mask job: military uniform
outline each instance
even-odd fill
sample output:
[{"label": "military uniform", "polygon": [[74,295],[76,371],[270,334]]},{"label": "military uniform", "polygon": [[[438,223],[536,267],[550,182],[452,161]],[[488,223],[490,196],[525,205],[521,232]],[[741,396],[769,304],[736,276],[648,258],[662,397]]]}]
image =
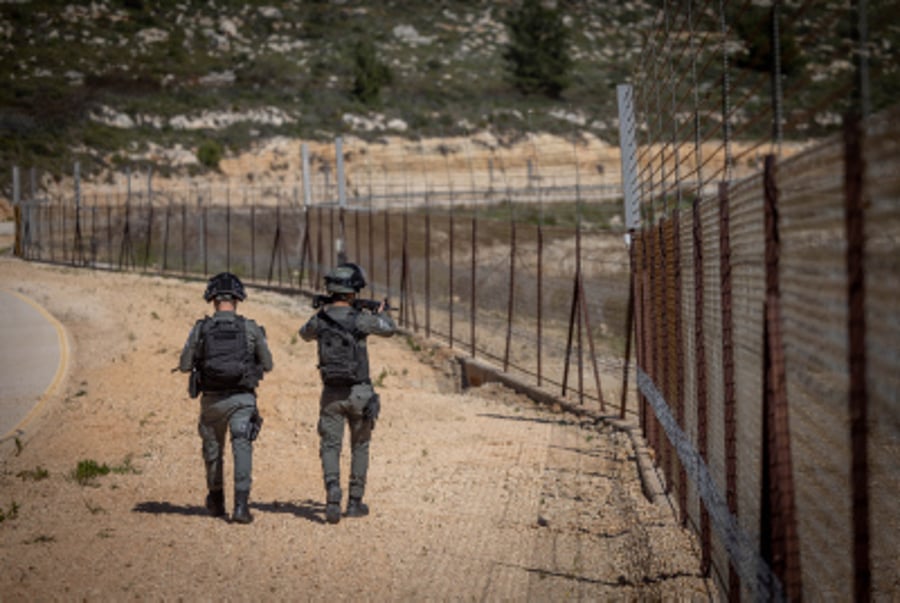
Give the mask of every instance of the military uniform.
[{"label": "military uniform", "polygon": [[[369,447],[374,421],[370,416],[373,400],[377,406],[378,401],[370,379],[366,337],[370,335],[389,337],[397,330],[392,318],[386,313],[372,313],[360,311],[347,305],[331,305],[324,311],[330,318],[356,334],[361,360],[358,364],[354,383],[347,385],[323,385],[320,401],[318,428],[320,439],[320,456],[327,495],[326,516],[332,524],[338,520],[341,494],[340,487],[340,459],[345,421],[349,425],[351,442],[351,458],[349,486],[348,516],[365,514],[369,511],[361,502],[365,490],[369,459]],[[298,332],[305,341],[316,340],[325,326],[325,320],[316,313]],[[338,504],[338,516],[334,515],[334,504]]]},{"label": "military uniform", "polygon": [[[204,391],[201,381],[200,414],[197,428],[202,440],[202,454],[205,465],[208,494],[206,504],[212,514],[218,516],[224,515],[223,470],[223,461],[226,433],[230,430],[233,456],[235,503],[235,521],[248,524],[252,519],[247,510],[247,502],[252,480],[252,458],[251,423],[258,415],[254,386],[241,387],[228,391]],[[190,372],[195,369],[200,356],[201,334],[206,321],[233,323],[241,318],[236,312],[217,310],[212,317],[197,321],[190,333],[180,356],[179,369],[183,372]],[[262,373],[273,370],[273,362],[263,329],[254,320],[243,318],[245,327],[247,352],[254,362],[261,378]],[[237,512],[240,503],[243,512]]]}]

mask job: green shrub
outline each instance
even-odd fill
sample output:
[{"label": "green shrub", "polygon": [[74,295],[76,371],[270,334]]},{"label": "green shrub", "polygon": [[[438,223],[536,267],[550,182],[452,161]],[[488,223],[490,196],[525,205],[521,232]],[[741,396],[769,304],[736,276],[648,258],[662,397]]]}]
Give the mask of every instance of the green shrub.
[{"label": "green shrub", "polygon": [[372,105],[378,101],[382,87],[392,82],[392,74],[388,66],[381,62],[377,57],[374,45],[370,40],[360,40],[354,47],[353,53],[354,65],[354,84],[352,90],[353,97],[366,105]]},{"label": "green shrub", "polygon": [[105,463],[102,465],[93,460],[80,460],[72,474],[73,479],[82,485],[90,484],[95,479],[100,476],[109,474],[111,470]]},{"label": "green shrub", "polygon": [[510,41],[503,54],[511,74],[513,85],[523,93],[541,93],[551,98],[559,98],[562,92],[570,84],[568,75],[573,63],[568,48],[570,32],[563,22],[561,12],[557,9],[544,7],[541,0],[524,0],[520,8],[511,12],[506,21]]},{"label": "green shrub", "polygon": [[205,140],[199,146],[197,152],[197,159],[201,164],[210,169],[218,170],[220,162],[224,153],[222,146],[217,141],[211,140]]}]

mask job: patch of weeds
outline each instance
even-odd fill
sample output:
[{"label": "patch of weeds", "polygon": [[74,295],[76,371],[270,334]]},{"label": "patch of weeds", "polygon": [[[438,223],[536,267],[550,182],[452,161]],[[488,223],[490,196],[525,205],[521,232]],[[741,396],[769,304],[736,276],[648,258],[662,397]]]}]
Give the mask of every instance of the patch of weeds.
[{"label": "patch of weeds", "polygon": [[24,449],[24,445],[21,440],[17,435],[14,439],[14,441],[16,449],[15,456],[19,456]]},{"label": "patch of weeds", "polygon": [[139,474],[140,472],[137,468],[133,466],[131,455],[126,457],[121,465],[110,467],[106,463],[100,464],[91,459],[84,460],[80,461],[71,476],[75,481],[82,485],[95,485],[96,478],[112,473],[119,474]]},{"label": "patch of weeds", "polygon": [[106,475],[110,473],[110,468],[104,463],[102,465],[91,459],[79,461],[76,468],[72,473],[72,478],[81,485],[92,485],[95,479],[100,476]]},{"label": "patch of weeds", "polygon": [[87,395],[87,391],[83,389],[80,389],[75,393],[73,397],[78,398],[76,397],[81,397]]},{"label": "patch of weeds", "polygon": [[48,478],[49,474],[48,470],[38,465],[34,470],[22,470],[15,475],[23,480],[39,481]]},{"label": "patch of weeds", "polygon": [[27,545],[30,544],[51,543],[56,541],[56,538],[53,536],[44,535],[40,535],[30,540],[27,540],[23,543]]},{"label": "patch of weeds", "polygon": [[422,449],[422,453],[421,453],[423,458],[428,456],[428,450],[426,449]]},{"label": "patch of weeds", "polygon": [[295,335],[293,335],[290,341],[291,346],[292,345],[295,345],[298,341],[298,337],[295,333]]},{"label": "patch of weeds", "polygon": [[140,474],[140,470],[132,465],[132,456],[128,455],[124,459],[122,464],[111,468],[112,472],[118,474]]},{"label": "patch of weeds", "polygon": [[411,336],[406,336],[406,340],[407,344],[412,351],[417,352],[421,351],[421,345]]},{"label": "patch of weeds", "polygon": [[381,372],[379,374],[373,382],[375,387],[382,387],[385,379],[389,374],[386,368],[382,368]]},{"label": "patch of weeds", "polygon": [[162,320],[156,311],[152,311],[150,316],[151,316],[152,319],[157,320]]},{"label": "patch of weeds", "polygon": [[85,499],[84,502],[85,506],[92,515],[96,515],[107,512],[103,508],[98,505],[94,505]]},{"label": "patch of weeds", "polygon": [[10,505],[8,509],[4,510],[0,507],[0,523],[8,519],[10,520],[14,519],[18,516],[19,506],[14,500]]},{"label": "patch of weeds", "polygon": [[140,427],[144,427],[150,420],[150,419],[154,418],[156,414],[155,411],[152,411],[149,413],[139,421],[139,425]]},{"label": "patch of weeds", "polygon": [[137,340],[137,336],[134,332],[130,331],[127,335],[128,341],[133,342]]},{"label": "patch of weeds", "polygon": [[102,539],[111,538],[113,537],[114,531],[112,528],[104,528],[104,529],[97,533],[97,537]]}]

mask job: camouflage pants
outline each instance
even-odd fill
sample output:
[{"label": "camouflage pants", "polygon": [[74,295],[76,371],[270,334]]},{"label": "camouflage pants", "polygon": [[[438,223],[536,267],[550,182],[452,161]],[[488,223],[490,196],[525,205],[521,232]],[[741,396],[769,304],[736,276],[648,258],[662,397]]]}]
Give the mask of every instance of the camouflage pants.
[{"label": "camouflage pants", "polygon": [[209,491],[223,490],[223,460],[226,434],[230,429],[234,468],[234,489],[240,491],[249,491],[251,486],[252,460],[252,442],[247,438],[250,419],[256,409],[256,399],[253,393],[220,394],[206,393],[201,398],[201,409],[198,428],[202,441],[202,455],[205,463],[207,487]]},{"label": "camouflage pants", "polygon": [[320,454],[325,485],[333,481],[340,482],[340,460],[345,422],[349,425],[350,432],[351,452],[349,497],[363,498],[369,461],[369,447],[373,422],[364,418],[363,414],[365,406],[375,392],[370,384],[358,384],[351,387],[324,386],[321,397],[318,430],[320,441]]}]

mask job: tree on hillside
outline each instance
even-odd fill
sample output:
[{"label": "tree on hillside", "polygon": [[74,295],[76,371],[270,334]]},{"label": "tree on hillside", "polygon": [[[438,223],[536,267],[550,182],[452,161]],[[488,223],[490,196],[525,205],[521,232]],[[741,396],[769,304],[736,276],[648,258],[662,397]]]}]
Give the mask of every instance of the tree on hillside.
[{"label": "tree on hillside", "polygon": [[508,15],[505,23],[509,33],[509,42],[503,54],[515,87],[526,94],[541,93],[553,98],[558,98],[569,83],[568,73],[572,65],[572,60],[569,53],[569,31],[563,22],[562,15],[559,9],[545,7],[540,0],[523,0],[522,5]]},{"label": "tree on hillside", "polygon": [[351,95],[365,105],[373,105],[378,99],[382,86],[390,84],[392,80],[392,74],[388,66],[380,61],[377,57],[374,45],[370,40],[360,40],[354,47],[353,53],[354,71],[354,82]]}]

